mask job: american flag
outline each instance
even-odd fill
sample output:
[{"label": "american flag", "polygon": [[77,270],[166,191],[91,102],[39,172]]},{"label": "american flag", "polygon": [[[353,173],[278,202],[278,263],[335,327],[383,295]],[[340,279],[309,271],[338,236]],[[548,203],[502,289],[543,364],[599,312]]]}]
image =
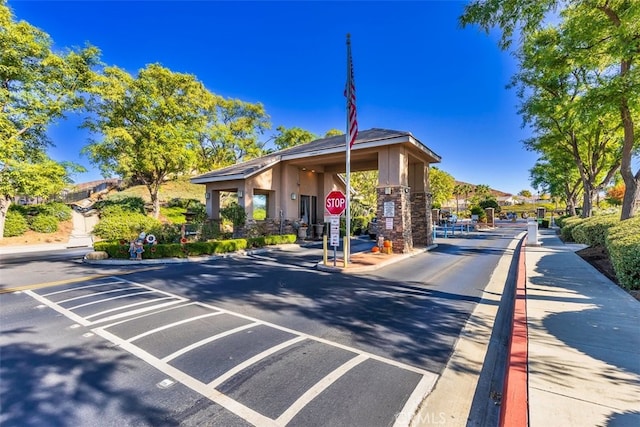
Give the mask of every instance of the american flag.
[{"label": "american flag", "polygon": [[356,140],[358,132],[358,126],[356,114],[356,92],[354,78],[354,73],[351,52],[350,36],[347,34],[347,80],[344,94],[347,99],[347,138],[349,149],[351,149]]}]

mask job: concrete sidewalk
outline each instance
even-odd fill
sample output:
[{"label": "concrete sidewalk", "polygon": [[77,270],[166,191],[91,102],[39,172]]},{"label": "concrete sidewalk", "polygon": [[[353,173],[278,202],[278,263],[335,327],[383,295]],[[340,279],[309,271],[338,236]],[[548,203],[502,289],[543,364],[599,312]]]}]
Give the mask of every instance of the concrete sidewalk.
[{"label": "concrete sidewalk", "polygon": [[553,230],[541,229],[539,233],[539,246],[526,246],[526,311],[528,334],[528,401],[529,425],[533,427],[560,426],[640,426],[640,303],[574,253],[581,246],[562,243]]}]

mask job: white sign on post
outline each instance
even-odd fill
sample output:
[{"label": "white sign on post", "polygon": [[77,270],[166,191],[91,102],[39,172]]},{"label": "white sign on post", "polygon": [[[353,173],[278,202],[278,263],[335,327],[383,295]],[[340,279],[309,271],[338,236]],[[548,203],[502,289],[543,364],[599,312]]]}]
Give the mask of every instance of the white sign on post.
[{"label": "white sign on post", "polygon": [[395,206],[394,202],[384,202],[383,207],[383,213],[384,217],[394,217],[395,215]]},{"label": "white sign on post", "polygon": [[330,246],[334,246],[335,247],[339,246],[339,231],[340,217],[338,216],[331,216],[330,221]]}]

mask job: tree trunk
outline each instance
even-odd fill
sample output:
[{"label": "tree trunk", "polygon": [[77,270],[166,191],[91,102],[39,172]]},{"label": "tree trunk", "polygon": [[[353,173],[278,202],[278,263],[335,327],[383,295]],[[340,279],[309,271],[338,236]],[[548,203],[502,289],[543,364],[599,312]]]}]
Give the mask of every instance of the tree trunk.
[{"label": "tree trunk", "polygon": [[591,216],[595,191],[593,187],[590,182],[583,182],[584,188],[583,203],[581,217],[583,218],[587,218]]},{"label": "tree trunk", "polygon": [[11,198],[7,196],[2,196],[0,199],[0,240],[4,239],[4,231],[6,218],[9,208],[11,204]]},{"label": "tree trunk", "polygon": [[623,98],[620,108],[623,123],[624,137],[620,172],[625,184],[625,190],[622,207],[621,220],[628,219],[635,216],[637,209],[636,200],[638,200],[640,189],[640,168],[634,177],[631,165],[632,159],[632,151],[634,140],[634,126],[629,107],[626,98]]}]

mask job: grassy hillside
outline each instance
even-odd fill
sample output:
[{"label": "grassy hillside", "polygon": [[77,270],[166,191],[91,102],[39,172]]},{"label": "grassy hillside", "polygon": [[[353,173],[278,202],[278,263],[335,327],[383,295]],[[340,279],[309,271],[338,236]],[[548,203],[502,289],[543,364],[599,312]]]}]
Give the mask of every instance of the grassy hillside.
[{"label": "grassy hillside", "polygon": [[[193,199],[200,200],[203,204],[205,201],[205,186],[200,184],[193,184],[189,182],[189,178],[185,178],[187,177],[169,181],[161,186],[159,194],[160,203],[165,203],[174,198]],[[150,203],[150,197],[147,188],[143,185],[130,187],[117,193],[110,193],[110,195],[116,194],[120,197],[133,196],[141,197],[145,202]]]}]

